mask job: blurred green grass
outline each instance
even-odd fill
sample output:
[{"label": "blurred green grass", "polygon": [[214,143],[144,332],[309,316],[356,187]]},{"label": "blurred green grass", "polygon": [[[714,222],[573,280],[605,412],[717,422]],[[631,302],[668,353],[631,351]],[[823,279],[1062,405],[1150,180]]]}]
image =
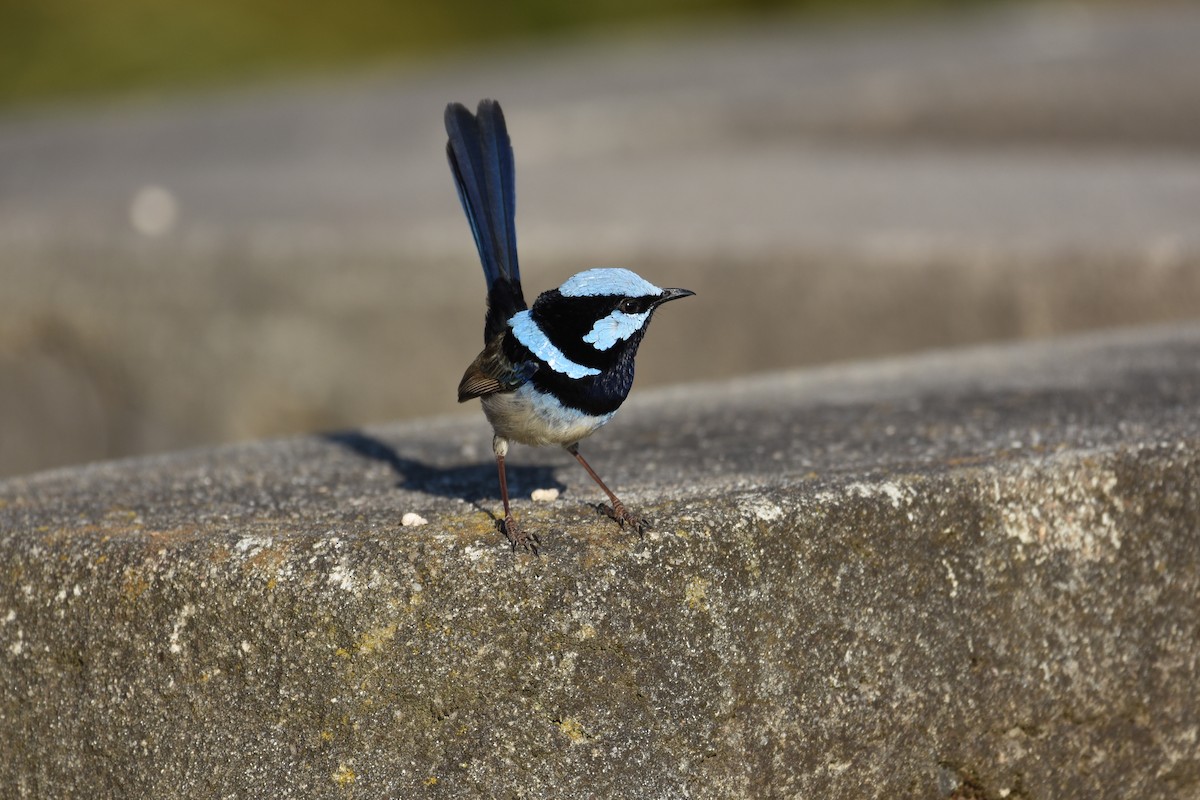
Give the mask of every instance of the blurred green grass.
[{"label": "blurred green grass", "polygon": [[989,0],[791,0],[522,0],[508,4],[485,0],[448,0],[436,4],[405,0],[123,0],[0,0],[0,106],[102,94],[177,90],[359,66],[388,59],[406,59],[451,52],[476,44],[571,35],[597,28],[625,29],[687,21],[782,14],[850,14],[896,13],[938,6],[952,8]]}]

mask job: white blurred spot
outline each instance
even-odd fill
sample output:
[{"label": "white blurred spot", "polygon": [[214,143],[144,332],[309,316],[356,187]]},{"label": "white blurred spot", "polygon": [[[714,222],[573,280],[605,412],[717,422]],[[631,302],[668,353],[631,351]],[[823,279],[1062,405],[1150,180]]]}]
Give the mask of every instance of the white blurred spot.
[{"label": "white blurred spot", "polygon": [[162,186],[148,185],[139,189],[133,197],[130,208],[130,221],[133,228],[139,233],[146,236],[155,237],[167,234],[174,228],[178,217],[178,204],[174,195]]},{"label": "white blurred spot", "polygon": [[544,489],[537,489],[532,492],[531,498],[534,502],[547,503],[556,501],[559,495],[559,490],[555,488],[548,488]]},{"label": "white blurred spot", "polygon": [[429,521],[420,515],[413,512],[408,512],[403,515],[401,521],[402,526],[408,527],[424,525]]}]

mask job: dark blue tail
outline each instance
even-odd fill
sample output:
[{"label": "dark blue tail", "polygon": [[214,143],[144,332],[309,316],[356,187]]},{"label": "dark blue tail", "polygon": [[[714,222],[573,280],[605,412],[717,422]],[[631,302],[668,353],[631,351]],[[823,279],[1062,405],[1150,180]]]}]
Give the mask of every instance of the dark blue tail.
[{"label": "dark blue tail", "polygon": [[488,285],[488,312],[485,327],[485,343],[504,330],[510,316],[527,307],[522,294],[517,256],[515,224],[515,182],[513,152],[502,111],[497,101],[484,99],[480,102],[475,115],[459,103],[450,103],[445,110],[445,125],[448,136],[447,154],[461,202],[471,227]]}]

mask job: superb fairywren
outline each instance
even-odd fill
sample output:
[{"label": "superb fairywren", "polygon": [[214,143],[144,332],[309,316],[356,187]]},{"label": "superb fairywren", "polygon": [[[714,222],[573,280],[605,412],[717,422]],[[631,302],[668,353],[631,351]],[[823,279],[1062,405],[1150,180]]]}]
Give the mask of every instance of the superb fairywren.
[{"label": "superb fairywren", "polygon": [[502,529],[512,544],[536,551],[539,536],[523,532],[513,517],[508,496],[505,461],[510,441],[536,446],[561,445],[573,455],[612,502],[602,509],[622,526],[644,532],[648,522],[627,510],[580,454],[577,444],[611,419],[633,386],[635,354],[655,309],[664,302],[695,294],[685,289],[657,287],[627,269],[590,269],[572,276],[558,288],[540,294],[530,309],[523,298],[516,249],[513,151],[499,103],[483,99],[475,113],[455,102],[446,107],[447,153],[454,180],[480,256],[488,288],[483,350],[467,369],[458,388],[459,403],[478,397],[494,432],[493,444],[504,510]]}]

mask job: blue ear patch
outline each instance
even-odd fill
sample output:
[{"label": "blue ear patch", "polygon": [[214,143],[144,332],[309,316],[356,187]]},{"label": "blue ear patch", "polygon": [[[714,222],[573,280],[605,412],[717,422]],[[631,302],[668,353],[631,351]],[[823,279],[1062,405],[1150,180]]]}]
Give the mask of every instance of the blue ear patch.
[{"label": "blue ear patch", "polygon": [[664,291],[631,271],[623,268],[596,268],[581,272],[571,277],[559,287],[560,294],[565,297],[612,296],[620,296],[632,298],[661,295]]},{"label": "blue ear patch", "polygon": [[589,333],[583,337],[583,341],[587,342],[600,351],[608,350],[620,340],[626,340],[640,329],[646,322],[650,316],[650,312],[631,314],[615,310],[606,316],[596,321]]}]

